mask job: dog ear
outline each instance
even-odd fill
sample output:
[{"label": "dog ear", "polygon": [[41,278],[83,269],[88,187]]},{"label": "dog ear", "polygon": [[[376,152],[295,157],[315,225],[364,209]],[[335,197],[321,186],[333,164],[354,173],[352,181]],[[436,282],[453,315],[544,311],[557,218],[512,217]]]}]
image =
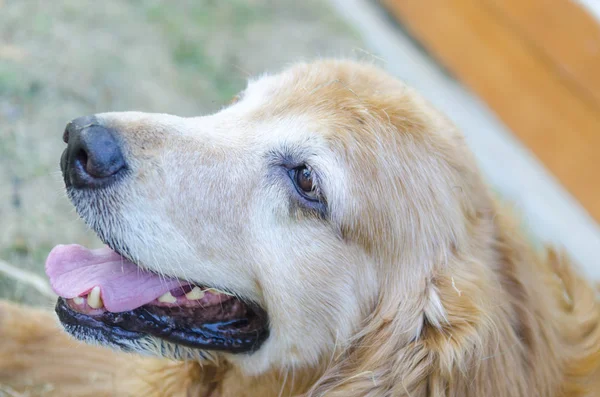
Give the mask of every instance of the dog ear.
[{"label": "dog ear", "polygon": [[600,311],[596,297],[597,292],[586,280],[576,273],[566,257],[548,249],[546,259],[526,247],[527,241],[514,220],[509,217],[492,216],[494,232],[488,236],[487,252],[481,245],[469,253],[457,251],[447,265],[418,287],[425,292],[412,301],[413,316],[407,309],[406,295],[382,293],[376,308],[347,350],[335,357],[322,378],[308,395],[313,396],[438,396],[497,396],[502,397],[532,395],[546,396],[555,395],[557,389],[575,395],[585,395],[599,385],[595,380],[600,369]]},{"label": "dog ear", "polygon": [[[374,396],[392,395],[397,396],[432,395],[447,390],[448,385],[455,382],[460,384],[459,379],[469,372],[468,366],[483,356],[485,340],[482,329],[486,327],[483,307],[478,306],[474,297],[482,295],[482,287],[476,274],[466,271],[463,275],[455,272],[453,276],[441,275],[437,279],[422,283],[421,288],[424,292],[410,304],[406,303],[407,297],[383,293],[375,310],[365,323],[348,350],[339,355],[330,365],[319,383],[308,395],[357,396]],[[486,332],[494,333],[493,327]]]}]

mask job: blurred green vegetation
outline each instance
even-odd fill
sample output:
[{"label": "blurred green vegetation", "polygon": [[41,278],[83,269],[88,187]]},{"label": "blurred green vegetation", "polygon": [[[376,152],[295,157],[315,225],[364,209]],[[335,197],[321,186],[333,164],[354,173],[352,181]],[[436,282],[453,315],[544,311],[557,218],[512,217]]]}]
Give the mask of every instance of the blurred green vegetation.
[{"label": "blurred green vegetation", "polygon": [[[0,258],[19,268],[42,275],[46,255],[53,246],[60,243],[77,243],[94,247],[101,244],[78,218],[64,194],[58,164],[63,145],[61,137],[66,122],[76,117],[97,112],[134,110],[171,113],[186,116],[215,111],[243,87],[248,76],[279,69],[290,62],[326,56],[352,56],[361,43],[354,31],[343,23],[329,8],[325,0],[185,0],[174,2],[152,0],[85,2],[74,0],[40,1],[2,0],[0,7]],[[0,275],[0,297],[35,304],[47,304],[47,300],[30,288]]]}]

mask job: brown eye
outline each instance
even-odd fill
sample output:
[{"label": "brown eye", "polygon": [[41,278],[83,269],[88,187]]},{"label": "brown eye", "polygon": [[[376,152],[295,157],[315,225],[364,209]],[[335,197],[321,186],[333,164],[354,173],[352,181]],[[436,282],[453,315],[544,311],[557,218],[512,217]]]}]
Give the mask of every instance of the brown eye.
[{"label": "brown eye", "polygon": [[313,191],[313,179],[311,170],[305,167],[302,167],[297,171],[296,178],[297,183],[299,188],[305,192],[308,193]]},{"label": "brown eye", "polygon": [[318,200],[317,194],[315,190],[315,184],[312,170],[307,166],[302,166],[293,170],[293,178],[298,191],[301,195],[310,200]]}]

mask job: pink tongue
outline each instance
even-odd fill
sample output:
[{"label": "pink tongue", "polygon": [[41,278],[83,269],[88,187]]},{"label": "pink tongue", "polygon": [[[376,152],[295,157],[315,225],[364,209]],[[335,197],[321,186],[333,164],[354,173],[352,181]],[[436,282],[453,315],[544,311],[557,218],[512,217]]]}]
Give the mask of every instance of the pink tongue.
[{"label": "pink tongue", "polygon": [[143,270],[109,248],[90,250],[79,245],[58,245],[50,253],[46,262],[45,269],[53,289],[59,296],[68,299],[87,294],[93,287],[100,286],[102,299],[107,310],[111,312],[120,312],[132,310],[150,302],[172,289],[187,284],[177,279],[168,279]]}]

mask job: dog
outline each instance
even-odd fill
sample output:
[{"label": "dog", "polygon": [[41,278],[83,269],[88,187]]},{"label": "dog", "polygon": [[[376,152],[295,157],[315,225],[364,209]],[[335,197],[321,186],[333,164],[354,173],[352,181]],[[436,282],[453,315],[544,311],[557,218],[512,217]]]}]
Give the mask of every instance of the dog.
[{"label": "dog", "polygon": [[55,247],[47,258],[46,271],[58,298],[56,311],[64,333],[49,313],[5,303],[0,307],[0,380],[16,392],[57,396],[353,396],[544,397],[600,395],[600,310],[596,289],[558,249],[535,247],[509,207],[497,201],[483,180],[462,135],[450,121],[413,90],[372,64],[339,59],[295,64],[282,72],[255,79],[217,114],[191,118],[133,112],[106,113],[78,118],[68,124],[63,136],[67,146],[60,161],[67,194],[81,217],[107,246],[94,251],[74,244]]}]

